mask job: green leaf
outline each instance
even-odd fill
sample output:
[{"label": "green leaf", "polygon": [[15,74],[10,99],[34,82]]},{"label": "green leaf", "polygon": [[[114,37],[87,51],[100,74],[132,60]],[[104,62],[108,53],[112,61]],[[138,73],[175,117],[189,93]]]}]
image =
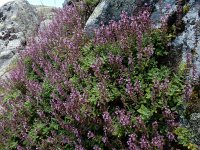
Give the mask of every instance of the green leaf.
[{"label": "green leaf", "polygon": [[140,108],[141,109],[136,110],[141,114],[142,119],[145,120],[146,120],[152,116],[153,114],[149,109],[142,104]]},{"label": "green leaf", "polygon": [[94,85],[91,89],[89,93],[89,100],[92,104],[96,105],[98,100],[99,100],[100,96],[100,93],[98,88],[97,85]]}]

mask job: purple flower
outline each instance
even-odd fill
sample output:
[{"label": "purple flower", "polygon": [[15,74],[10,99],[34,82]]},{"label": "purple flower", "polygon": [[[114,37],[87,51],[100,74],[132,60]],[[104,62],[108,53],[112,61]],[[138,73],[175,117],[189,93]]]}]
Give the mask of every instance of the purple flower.
[{"label": "purple flower", "polygon": [[152,128],[156,131],[158,128],[158,122],[156,121],[152,123]]},{"label": "purple flower", "polygon": [[131,82],[128,82],[126,85],[126,89],[127,95],[128,93],[131,97],[133,95],[134,91],[134,90],[133,86]]},{"label": "purple flower", "polygon": [[157,135],[157,136],[153,138],[151,143],[153,146],[154,147],[158,148],[159,149],[163,149],[164,141],[163,136]]},{"label": "purple flower", "polygon": [[17,150],[24,150],[24,148],[22,146],[18,145],[17,148]]},{"label": "purple flower", "polygon": [[93,147],[93,150],[101,150],[101,148],[96,145]]},{"label": "purple flower", "polygon": [[76,144],[75,146],[75,150],[85,150],[83,146],[81,145]]},{"label": "purple flower", "polygon": [[174,119],[169,119],[171,120],[167,120],[167,123],[169,127],[173,128],[177,126],[178,125],[177,121],[176,123]]},{"label": "purple flower", "polygon": [[186,55],[186,59],[187,67],[190,68],[192,63],[192,56],[191,52],[187,52]]},{"label": "purple flower", "polygon": [[109,111],[108,113],[107,111],[103,113],[103,118],[105,122],[110,123],[111,121],[111,117],[109,113]]},{"label": "purple flower", "polygon": [[124,82],[124,78],[120,76],[121,77],[117,80],[119,85],[122,85]]},{"label": "purple flower", "polygon": [[167,3],[166,5],[166,9],[169,10],[171,8],[171,4]]},{"label": "purple flower", "polygon": [[162,84],[161,82],[161,89],[165,92],[167,92],[169,87],[169,83],[170,83],[168,79],[166,78]]},{"label": "purple flower", "polygon": [[167,118],[171,118],[173,114],[172,114],[171,110],[167,107],[165,107],[163,111],[163,116]]},{"label": "purple flower", "polygon": [[146,150],[150,149],[150,144],[146,137],[146,136],[143,135],[140,139],[140,143],[139,141],[140,145],[140,146],[142,149],[146,149]]},{"label": "purple flower", "polygon": [[132,133],[134,134],[129,135],[129,138],[127,142],[128,145],[130,150],[134,149],[135,148],[136,150],[136,144],[135,146],[136,138],[136,134]]},{"label": "purple flower", "polygon": [[103,144],[104,143],[106,143],[108,139],[106,139],[108,138],[104,136],[105,137],[102,137]]},{"label": "purple flower", "polygon": [[90,139],[94,137],[94,133],[90,131],[89,131],[87,135],[88,139]]},{"label": "purple flower", "polygon": [[136,80],[134,84],[134,90],[138,95],[142,96],[143,94],[141,87],[140,81],[138,80]]},{"label": "purple flower", "polygon": [[193,88],[192,90],[192,86],[190,82],[191,81],[187,81],[184,88],[184,98],[187,102],[189,100],[192,94]]},{"label": "purple flower", "polygon": [[103,64],[103,60],[102,62],[101,58],[97,57],[99,58],[96,58],[96,62],[95,63],[91,65],[91,67],[93,70],[96,76],[99,76],[100,74],[100,68],[101,68]]},{"label": "purple flower", "polygon": [[173,133],[169,132],[167,135],[167,138],[170,140],[168,141],[173,141],[175,139],[175,135]]},{"label": "purple flower", "polygon": [[194,81],[198,80],[198,74],[197,67],[194,63],[193,65],[192,70],[192,78]]},{"label": "purple flower", "polygon": [[127,115],[124,109],[122,110],[117,110],[115,113],[119,116],[119,120],[122,125],[125,126],[125,125],[129,125],[131,121],[130,118],[131,117],[129,112],[128,114],[127,112]]},{"label": "purple flower", "polygon": [[152,45],[149,45],[143,49],[143,52],[146,58],[150,58],[153,54],[154,53],[154,49]]}]

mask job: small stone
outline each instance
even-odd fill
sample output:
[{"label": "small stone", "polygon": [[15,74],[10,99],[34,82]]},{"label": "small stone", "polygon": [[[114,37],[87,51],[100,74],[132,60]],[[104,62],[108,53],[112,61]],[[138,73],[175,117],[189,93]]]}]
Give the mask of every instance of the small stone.
[{"label": "small stone", "polygon": [[9,40],[12,40],[17,39],[17,35],[15,34],[11,34],[9,38]]}]

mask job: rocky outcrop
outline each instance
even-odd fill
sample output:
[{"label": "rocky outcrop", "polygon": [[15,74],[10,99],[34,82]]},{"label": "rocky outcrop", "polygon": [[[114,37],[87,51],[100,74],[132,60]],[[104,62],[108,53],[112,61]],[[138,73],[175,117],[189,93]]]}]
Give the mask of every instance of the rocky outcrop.
[{"label": "rocky outcrop", "polygon": [[110,0],[102,0],[97,6],[87,21],[86,24],[85,28],[88,33],[91,34],[92,34],[91,32],[94,28],[98,27],[101,22],[105,23],[103,24],[108,24],[110,20],[114,20],[116,21],[120,19],[120,15],[122,11],[124,11],[128,13],[129,15],[133,14],[137,12],[143,7],[147,7],[151,8],[155,7],[157,0],[114,0],[116,1]]},{"label": "rocky outcrop", "polygon": [[174,44],[175,48],[181,48],[182,50],[182,61],[185,62],[186,62],[187,52],[191,53],[193,55],[191,55],[194,66],[191,70],[191,76],[196,78],[200,77],[200,1],[197,1],[191,0],[189,4],[190,5],[190,9],[183,18],[184,24],[185,25],[184,30],[181,34],[177,36],[175,40],[173,42],[173,46]]},{"label": "rocky outcrop", "polygon": [[0,8],[0,76],[1,76],[5,73],[6,69],[15,57],[18,51],[19,50],[23,50],[26,44],[26,41],[29,36],[34,32],[36,28],[39,24],[39,19],[37,14],[36,13],[34,8],[25,0],[16,0],[7,3],[1,7]]},{"label": "rocky outcrop", "polygon": [[136,1],[138,0],[114,0],[116,1],[110,0],[102,0],[97,6],[94,10],[93,12],[86,23],[86,24],[85,28],[88,33],[91,34],[91,32],[94,28],[98,27],[101,22],[103,22],[106,24],[111,20],[116,20],[120,19],[120,15],[122,11],[126,11],[127,13],[131,14],[133,11],[138,5]]},{"label": "rocky outcrop", "polygon": [[200,113],[193,113],[190,117],[189,127],[192,131],[195,136],[193,139],[196,144],[199,145],[200,145],[200,139],[199,141],[200,137]]},{"label": "rocky outcrop", "polygon": [[39,23],[39,19],[38,16],[35,11],[34,7],[33,7],[29,4],[27,0],[14,0],[16,1],[12,1],[4,5],[0,8],[0,15],[1,13],[3,17],[1,19],[1,26],[0,30],[2,31],[8,29],[6,28],[11,28],[15,31],[13,32],[22,32],[26,35],[24,36],[30,36],[35,29],[36,25],[40,24]]}]

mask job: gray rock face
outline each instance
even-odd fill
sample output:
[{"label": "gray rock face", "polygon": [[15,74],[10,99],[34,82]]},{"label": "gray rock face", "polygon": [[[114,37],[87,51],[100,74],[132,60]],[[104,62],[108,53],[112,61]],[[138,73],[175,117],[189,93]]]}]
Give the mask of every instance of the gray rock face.
[{"label": "gray rock face", "polygon": [[190,128],[194,134],[195,136],[193,139],[196,144],[199,145],[200,145],[200,139],[199,141],[200,137],[200,113],[193,113],[192,115],[191,113],[190,120],[189,124]]},{"label": "gray rock face", "polygon": [[63,4],[63,8],[64,7],[68,5],[70,5],[71,1],[72,0],[65,0]]},{"label": "gray rock face", "polygon": [[54,9],[56,9],[56,7],[47,6],[39,5],[32,5],[36,11],[36,12],[40,19],[41,18],[43,20],[48,19],[52,20],[55,15]]},{"label": "gray rock face", "polygon": [[98,27],[101,22],[103,22],[106,24],[111,20],[118,20],[120,19],[120,15],[122,11],[126,11],[127,13],[131,14],[136,7],[138,6],[137,1],[138,0],[114,0],[116,1],[110,0],[102,0],[97,6],[90,17],[89,18],[87,22],[85,27],[86,31],[90,34],[90,33],[94,28]]},{"label": "gray rock face", "polygon": [[70,5],[74,3],[80,2],[82,0],[65,0],[63,3],[63,7],[69,6]]},{"label": "gray rock face", "polygon": [[[151,20],[152,18],[153,23],[156,27],[160,27],[160,23],[161,19],[163,16],[163,15],[164,13],[165,14],[164,16],[168,15],[170,16],[174,12],[177,10],[176,0],[165,0],[161,3],[157,3],[153,6],[155,6],[155,10],[154,11],[151,15]],[[162,12],[163,14],[159,13],[161,12],[160,11],[160,9]]]},{"label": "gray rock face", "polygon": [[16,0],[7,3],[1,7],[0,8],[0,75],[1,77],[4,73],[7,67],[15,57],[13,57],[17,54],[18,50],[23,50],[25,45],[26,45],[26,39],[34,32],[36,28],[39,24],[39,19],[36,13],[34,8],[25,0]]},{"label": "gray rock face", "polygon": [[39,27],[39,31],[42,31],[49,26],[50,23],[51,25],[52,21],[51,19],[47,19],[41,22]]},{"label": "gray rock face", "polygon": [[183,18],[183,20],[185,24],[185,30],[178,36],[176,38],[173,43],[173,45],[177,48],[181,48],[182,50],[183,55],[182,56],[182,61],[185,62],[186,62],[186,54],[187,50],[189,52],[193,51],[192,59],[195,66],[195,70],[191,70],[191,74],[195,74],[197,77],[200,76],[200,8],[200,1],[196,1],[192,0],[190,2],[190,6],[191,6],[189,11]]},{"label": "gray rock face", "polygon": [[16,32],[18,32],[22,31],[25,35],[25,36],[29,36],[34,30],[36,26],[37,25],[39,24],[39,20],[37,15],[33,7],[25,0],[17,0],[9,2],[7,4],[3,5],[0,9],[0,16],[4,16],[2,17],[0,17],[1,18],[0,27],[0,31],[7,30],[5,29],[10,28],[12,29]]}]

